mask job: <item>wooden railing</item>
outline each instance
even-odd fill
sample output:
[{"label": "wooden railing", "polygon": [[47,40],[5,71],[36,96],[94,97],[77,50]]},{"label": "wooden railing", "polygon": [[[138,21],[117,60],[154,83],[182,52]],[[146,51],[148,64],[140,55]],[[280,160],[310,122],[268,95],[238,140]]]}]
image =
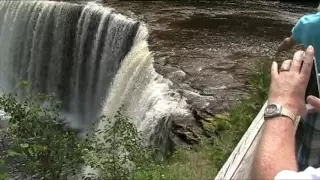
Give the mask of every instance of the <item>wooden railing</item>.
[{"label": "wooden railing", "polygon": [[[251,174],[252,165],[254,157],[254,153],[259,141],[261,134],[264,121],[264,116],[263,118],[264,111],[267,105],[267,101],[265,103],[256,117],[246,132],[243,136],[230,156],[223,166],[220,170],[214,180],[218,180],[241,179],[252,179]],[[300,119],[298,116],[296,123],[295,128],[296,129]]]}]

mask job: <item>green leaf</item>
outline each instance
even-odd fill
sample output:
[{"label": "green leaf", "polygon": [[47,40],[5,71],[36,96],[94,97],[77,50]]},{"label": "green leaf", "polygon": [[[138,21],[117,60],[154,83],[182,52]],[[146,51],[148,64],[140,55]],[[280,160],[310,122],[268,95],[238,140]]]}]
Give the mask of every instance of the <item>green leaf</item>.
[{"label": "green leaf", "polygon": [[5,163],[5,161],[1,159],[0,160],[0,167],[2,167]]},{"label": "green leaf", "polygon": [[24,148],[28,148],[29,146],[29,144],[25,143],[19,145],[21,146],[19,147]]},{"label": "green leaf", "polygon": [[22,154],[11,149],[8,150],[8,155],[11,156],[22,156]]},{"label": "green leaf", "polygon": [[0,172],[0,180],[5,180],[8,176],[8,174],[4,172]]},{"label": "green leaf", "polygon": [[33,145],[32,147],[37,151],[45,151],[49,148],[47,146],[39,145]]}]

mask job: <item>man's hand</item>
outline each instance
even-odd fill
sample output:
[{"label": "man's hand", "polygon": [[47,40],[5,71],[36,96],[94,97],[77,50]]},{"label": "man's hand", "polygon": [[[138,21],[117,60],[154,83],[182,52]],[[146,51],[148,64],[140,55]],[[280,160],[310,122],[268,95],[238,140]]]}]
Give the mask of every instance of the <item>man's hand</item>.
[{"label": "man's hand", "polygon": [[[291,120],[289,118],[282,116],[277,116],[272,118],[272,120],[265,120],[262,133],[256,152],[254,168],[254,179],[274,179],[277,174],[283,170],[297,171],[297,163],[294,148],[295,143],[294,134],[294,127]],[[306,111],[306,107],[304,99],[306,89],[310,76],[313,63],[314,50],[312,46],[307,49],[305,58],[303,55],[303,51],[296,52],[292,60],[287,60],[282,63],[279,73],[277,63],[273,61],[271,72],[271,83],[269,92],[268,103],[272,104],[275,103],[283,106],[296,115],[303,115]]]},{"label": "man's hand", "polygon": [[307,84],[310,77],[312,65],[313,65],[314,49],[312,46],[309,46],[306,51],[306,56],[303,55],[303,51],[299,51],[294,54],[293,60],[288,60],[284,61],[280,69],[280,73],[278,70],[278,64],[275,62],[273,62],[271,70],[271,83],[269,92],[269,96],[268,100],[269,104],[274,103],[280,104],[290,110],[293,114],[303,116],[306,112],[306,108],[304,98],[305,93]]}]

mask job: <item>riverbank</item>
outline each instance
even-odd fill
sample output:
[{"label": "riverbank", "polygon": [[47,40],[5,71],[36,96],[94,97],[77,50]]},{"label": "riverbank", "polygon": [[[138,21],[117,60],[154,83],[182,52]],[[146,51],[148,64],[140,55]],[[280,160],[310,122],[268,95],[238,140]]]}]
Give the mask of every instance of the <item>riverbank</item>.
[{"label": "riverbank", "polygon": [[139,180],[146,179],[161,180],[159,179],[180,180],[187,180],[194,179],[205,180],[214,178],[233,150],[261,108],[267,97],[270,81],[270,70],[271,62],[261,58],[262,63],[256,66],[257,72],[250,74],[249,83],[252,88],[252,95],[247,99],[243,99],[234,104],[229,113],[217,115],[202,123],[209,134],[212,129],[216,131],[215,136],[203,137],[201,142],[198,145],[185,148],[177,148],[175,152],[170,156],[165,161],[149,171],[138,171],[137,176]]}]

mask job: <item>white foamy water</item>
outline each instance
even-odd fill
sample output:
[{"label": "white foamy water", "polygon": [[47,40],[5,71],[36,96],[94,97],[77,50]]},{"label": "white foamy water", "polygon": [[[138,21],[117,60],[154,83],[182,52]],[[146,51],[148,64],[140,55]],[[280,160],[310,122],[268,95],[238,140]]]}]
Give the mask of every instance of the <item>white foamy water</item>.
[{"label": "white foamy water", "polygon": [[[113,9],[90,3],[86,5],[80,5],[62,2],[46,1],[12,1],[0,1],[0,87],[2,92],[9,92],[14,91],[21,80],[32,82],[26,92],[35,93],[39,92],[46,93],[55,93],[63,102],[62,115],[67,117],[72,127],[84,131],[89,128],[98,116],[103,115],[109,117],[113,116],[120,106],[124,106],[125,113],[130,117],[139,129],[144,132],[147,138],[154,133],[156,127],[160,121],[167,121],[169,116],[190,113],[186,109],[187,105],[184,99],[178,94],[169,88],[171,83],[155,72],[153,65],[153,54],[148,50],[147,38],[148,34],[146,26],[122,15],[115,13]],[[23,96],[25,92],[19,90],[19,95]],[[104,125],[99,123],[100,128]]]},{"label": "white foamy water", "polygon": [[[137,38],[131,50],[125,58],[114,80],[114,82],[110,90],[109,95],[102,109],[102,114],[109,116],[114,114],[122,104],[123,105],[127,115],[132,118],[137,127],[142,131],[149,135],[152,133],[159,120],[164,120],[172,114],[186,114],[188,113],[186,101],[180,97],[180,95],[169,88],[171,82],[156,73],[153,67],[153,57],[151,53],[148,49],[148,45],[146,39],[146,28],[142,26],[139,30],[139,35],[135,37]],[[103,124],[99,124],[99,128],[103,128]]]}]

